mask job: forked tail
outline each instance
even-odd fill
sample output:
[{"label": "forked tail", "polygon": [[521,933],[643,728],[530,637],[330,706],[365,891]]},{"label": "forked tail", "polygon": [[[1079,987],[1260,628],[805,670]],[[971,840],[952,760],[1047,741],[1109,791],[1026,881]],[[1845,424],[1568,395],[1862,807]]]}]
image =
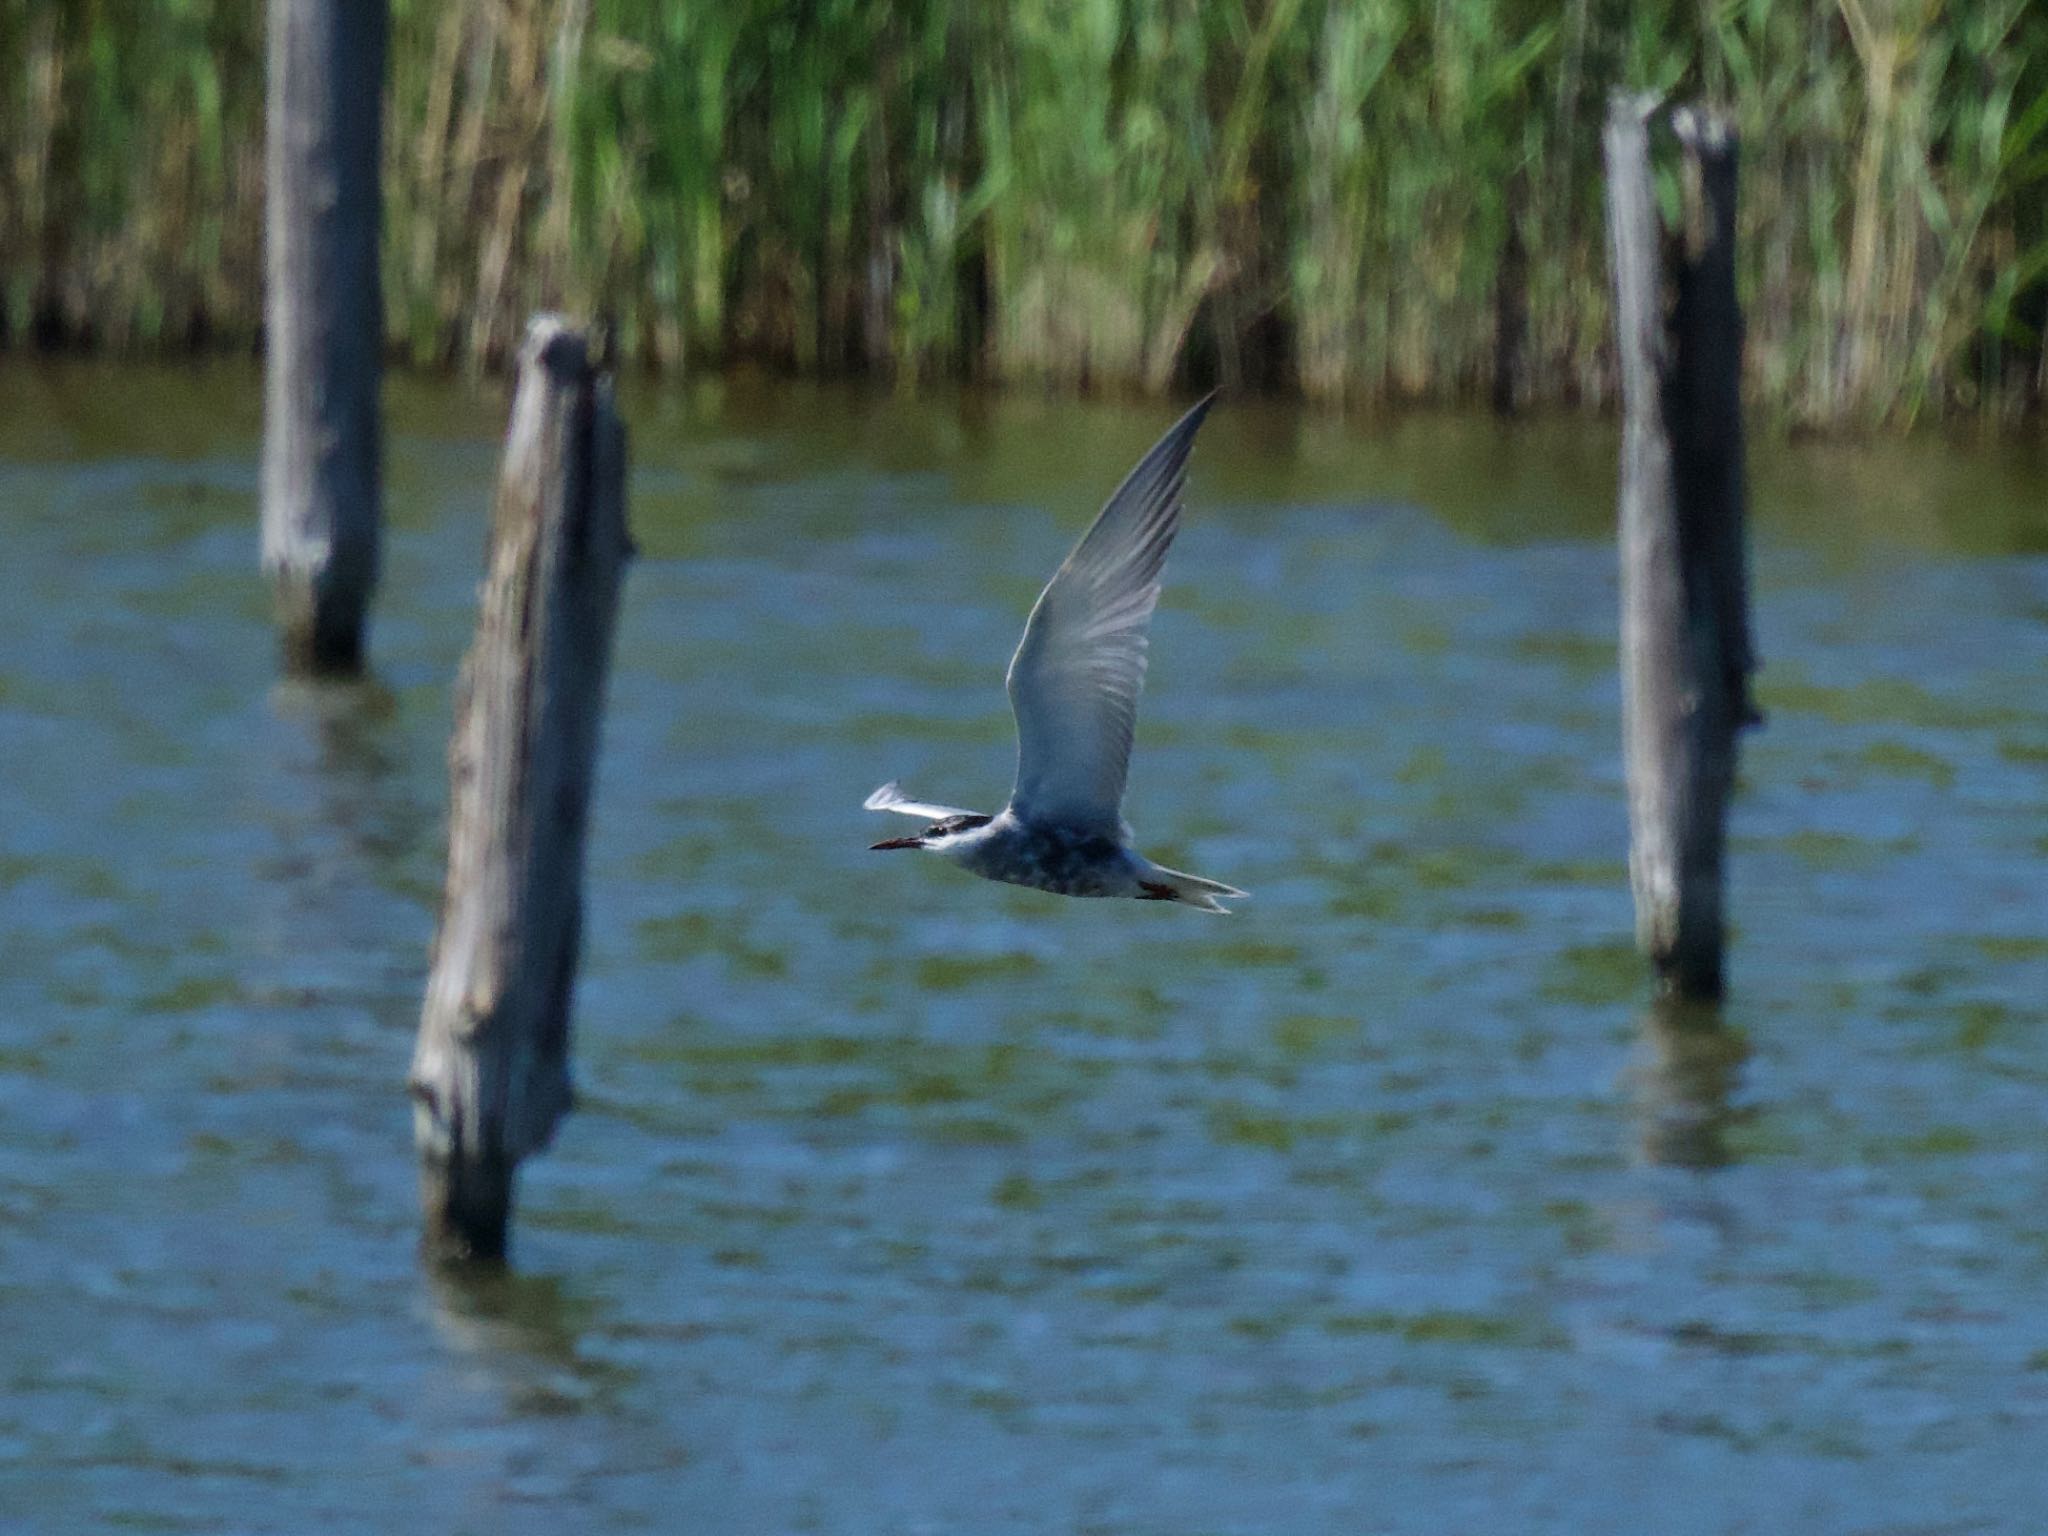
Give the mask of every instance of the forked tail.
[{"label": "forked tail", "polygon": [[1247,892],[1224,883],[1153,865],[1141,882],[1143,899],[1172,901],[1192,906],[1202,911],[1226,915],[1231,911],[1219,898],[1249,899]]}]

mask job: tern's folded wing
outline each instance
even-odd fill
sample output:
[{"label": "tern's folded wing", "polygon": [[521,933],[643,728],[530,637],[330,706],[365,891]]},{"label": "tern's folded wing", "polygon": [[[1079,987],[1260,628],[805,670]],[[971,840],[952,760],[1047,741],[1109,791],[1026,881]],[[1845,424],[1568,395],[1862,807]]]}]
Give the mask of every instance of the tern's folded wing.
[{"label": "tern's folded wing", "polygon": [[1189,453],[1212,397],[1198,403],[1162,437],[1124,481],[1037,600],[1007,677],[1019,738],[1018,776],[1011,803],[1025,819],[1063,822],[1115,834],[1118,829],[1138,700],[1146,672],[1148,624],[1159,597],[1159,575],[1177,527]]}]

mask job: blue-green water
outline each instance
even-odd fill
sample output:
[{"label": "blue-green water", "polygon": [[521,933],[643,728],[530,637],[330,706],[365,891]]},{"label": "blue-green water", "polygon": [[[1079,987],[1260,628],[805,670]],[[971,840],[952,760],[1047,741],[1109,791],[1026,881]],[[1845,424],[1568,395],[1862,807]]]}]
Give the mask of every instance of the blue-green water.
[{"label": "blue-green water", "polygon": [[408,384],[393,390],[388,563],[368,688],[280,686],[255,567],[256,387],[249,373],[8,369],[0,387],[0,1530],[272,1532],[1443,1533],[2034,1532],[2048,1503],[2048,452],[1942,441],[1760,452],[1756,568],[1767,729],[1749,739],[1732,853],[1732,996],[1721,1024],[1659,1018],[1630,945],[1613,644],[1610,433],[1425,417],[1392,427],[1226,405],[1207,428],[1160,618],[1128,809],[1149,852],[1256,893],[1228,922],[1146,904],[1065,902],[865,848],[884,828],[858,804],[888,777],[928,797],[992,809],[1007,788],[1011,738],[999,679],[1032,594],[1166,410],[875,398],[754,383],[633,401],[636,533],[595,816],[578,1055],[582,1108],[525,1178],[512,1276],[440,1280],[417,1266],[406,1069],[439,886],[450,678],[470,632],[501,402]]}]

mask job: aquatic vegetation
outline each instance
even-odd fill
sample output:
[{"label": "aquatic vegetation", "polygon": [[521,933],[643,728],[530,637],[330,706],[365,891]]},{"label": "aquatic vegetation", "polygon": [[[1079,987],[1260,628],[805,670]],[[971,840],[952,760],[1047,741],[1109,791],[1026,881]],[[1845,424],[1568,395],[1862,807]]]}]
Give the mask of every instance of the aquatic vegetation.
[{"label": "aquatic vegetation", "polygon": [[[1156,391],[1192,379],[1285,388],[1328,402],[1490,396],[1498,402],[1601,400],[1611,393],[1598,135],[1607,90],[1620,84],[1730,102],[1745,139],[1743,251],[1753,393],[1782,418],[1806,424],[1908,419],[1929,408],[2008,412],[2042,396],[2048,297],[2048,14],[2021,1],[1841,0],[1829,7],[1774,0],[1571,0],[1559,9],[1516,0],[1024,1],[1002,7],[848,0],[710,5],[648,0],[394,0],[387,148],[386,296],[392,346],[419,364],[497,364],[533,308],[559,304],[601,316],[619,357],[657,369],[752,360],[813,373],[858,369]],[[0,316],[9,335],[122,349],[254,344],[261,277],[262,6],[255,0],[27,0],[0,22]]]}]

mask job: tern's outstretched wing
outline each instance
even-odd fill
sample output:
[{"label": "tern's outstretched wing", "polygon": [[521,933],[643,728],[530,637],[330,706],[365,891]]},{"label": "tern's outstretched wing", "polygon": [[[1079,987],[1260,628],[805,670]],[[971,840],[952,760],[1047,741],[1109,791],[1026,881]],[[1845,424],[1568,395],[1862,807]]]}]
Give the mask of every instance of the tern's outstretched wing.
[{"label": "tern's outstretched wing", "polygon": [[1007,676],[1019,740],[1018,773],[1011,804],[1020,816],[1117,834],[1137,706],[1147,662],[1147,628],[1160,592],[1158,578],[1177,527],[1187,462],[1193,441],[1214,397],[1199,402],[1166,433],[1124,481],[1038,598]]},{"label": "tern's outstretched wing", "polygon": [[903,796],[898,781],[892,781],[875,790],[864,802],[864,809],[878,811],[891,811],[925,820],[934,823],[953,816],[975,814],[955,808],[914,801]]}]

